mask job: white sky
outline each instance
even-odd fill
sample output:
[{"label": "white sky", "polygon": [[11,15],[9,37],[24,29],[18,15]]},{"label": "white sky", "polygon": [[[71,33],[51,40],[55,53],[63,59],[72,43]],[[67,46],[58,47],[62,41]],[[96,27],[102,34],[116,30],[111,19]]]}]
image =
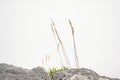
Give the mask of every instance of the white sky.
[{"label": "white sky", "polygon": [[[77,48],[79,59],[80,67],[83,67],[91,69],[102,75],[104,75],[112,77],[120,77],[120,23],[120,0],[0,0],[0,63],[6,63],[11,64],[25,68],[32,68],[38,66],[42,66],[46,68],[51,67],[60,67],[60,62],[59,57],[57,53],[55,41],[50,25],[50,19],[53,19],[56,24],[60,34],[61,38],[64,42],[68,57],[69,57],[72,67],[74,67],[73,50],[71,33],[70,32],[70,28],[68,23],[68,19],[71,19],[72,22],[75,30],[75,35]],[[50,60],[43,65],[42,64],[42,60],[43,58],[45,62],[45,58],[46,54],[50,56]]]}]

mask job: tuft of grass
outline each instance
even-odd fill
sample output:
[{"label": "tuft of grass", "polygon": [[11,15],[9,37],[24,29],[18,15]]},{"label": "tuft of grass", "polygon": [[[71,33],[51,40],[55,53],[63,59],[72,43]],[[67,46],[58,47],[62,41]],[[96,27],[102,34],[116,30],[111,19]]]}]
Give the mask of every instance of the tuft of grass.
[{"label": "tuft of grass", "polygon": [[49,69],[49,74],[51,78],[53,77],[56,72],[60,72],[63,71],[68,70],[68,68],[64,66],[65,67],[63,67],[59,69],[55,68]]}]

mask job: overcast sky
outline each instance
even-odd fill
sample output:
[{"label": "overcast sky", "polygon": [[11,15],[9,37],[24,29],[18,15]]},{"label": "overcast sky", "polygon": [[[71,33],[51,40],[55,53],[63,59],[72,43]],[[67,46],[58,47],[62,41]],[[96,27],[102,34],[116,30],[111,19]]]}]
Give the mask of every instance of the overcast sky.
[{"label": "overcast sky", "polygon": [[[119,77],[120,79],[120,0],[0,0],[0,63],[6,63],[25,68],[30,68],[30,69],[34,67],[41,66],[46,68],[53,67],[60,67],[61,65],[55,42],[55,41],[50,25],[50,19],[53,19],[56,24],[58,31],[63,42],[72,67],[74,67],[73,47],[72,40],[71,31],[70,27],[68,23],[68,19],[71,19],[73,25],[75,30],[75,36],[78,54],[80,67],[88,68],[93,70],[102,75],[104,75],[112,77]],[[50,61],[46,61],[46,55],[51,58],[48,60]],[[44,61],[44,63],[42,66],[42,61]]]}]

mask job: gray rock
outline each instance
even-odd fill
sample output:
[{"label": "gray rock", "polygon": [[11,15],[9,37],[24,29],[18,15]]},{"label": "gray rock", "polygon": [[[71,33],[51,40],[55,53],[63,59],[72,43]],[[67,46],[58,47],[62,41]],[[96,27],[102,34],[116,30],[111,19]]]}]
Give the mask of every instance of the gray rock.
[{"label": "gray rock", "polygon": [[30,70],[21,68],[20,67],[16,67],[12,65],[4,64],[0,64],[0,80],[50,80],[50,78],[48,74],[44,69],[40,67],[34,68]]},{"label": "gray rock", "polygon": [[78,69],[70,69],[68,70],[55,73],[55,74],[52,79],[50,79],[49,74],[45,71],[46,70],[40,67],[37,67],[30,70],[21,68],[20,67],[16,67],[12,65],[4,64],[0,64],[0,80],[116,80],[120,80],[120,79],[114,78],[110,78],[105,76],[101,76],[99,75],[95,72],[89,69],[84,68]]},{"label": "gray rock", "polygon": [[71,69],[64,71],[58,72],[54,75],[52,80],[120,80],[120,79],[112,78],[107,77],[98,75],[97,73],[89,69],[83,68],[79,69]]}]

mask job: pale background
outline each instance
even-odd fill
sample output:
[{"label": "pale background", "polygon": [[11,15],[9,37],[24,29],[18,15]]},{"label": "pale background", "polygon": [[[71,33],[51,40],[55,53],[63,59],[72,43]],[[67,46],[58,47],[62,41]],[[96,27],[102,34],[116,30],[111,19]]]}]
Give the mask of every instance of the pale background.
[{"label": "pale background", "polygon": [[[74,67],[73,50],[71,33],[70,28],[68,23],[68,19],[71,19],[75,29],[75,36],[77,45],[77,49],[79,58],[80,67],[88,68],[93,70],[102,75],[105,75],[111,77],[119,77],[120,79],[120,0],[0,0],[0,63],[6,63],[11,64],[25,68],[29,68],[30,69],[34,67],[41,66],[46,68],[55,67],[61,67],[59,57],[57,53],[55,41],[50,25],[50,19],[53,19],[56,24],[60,34],[61,38],[63,41],[71,63],[72,67]],[[46,59],[46,55],[50,56],[50,60],[46,62],[45,57]],[[42,60],[44,60],[44,64],[42,64]]]}]

